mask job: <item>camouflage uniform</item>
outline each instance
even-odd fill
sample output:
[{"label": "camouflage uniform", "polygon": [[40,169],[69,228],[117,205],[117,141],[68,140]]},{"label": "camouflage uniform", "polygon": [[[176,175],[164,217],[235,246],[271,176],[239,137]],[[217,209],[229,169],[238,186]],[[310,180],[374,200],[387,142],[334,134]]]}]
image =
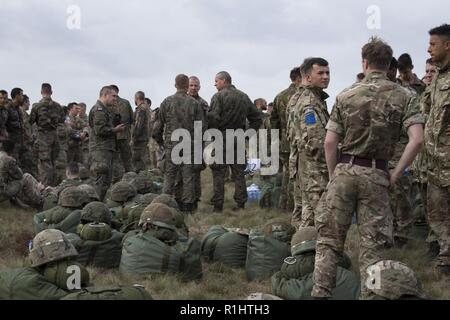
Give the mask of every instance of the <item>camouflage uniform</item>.
[{"label": "camouflage uniform", "polygon": [[[200,201],[202,193],[201,184],[201,171],[205,169],[207,165],[201,165],[203,166],[198,166],[194,167],[194,189],[196,200],[196,202]],[[207,112],[209,108],[208,103],[202,98],[198,95],[196,96],[191,96],[198,101],[201,106],[203,110],[203,121],[206,121],[205,122],[204,126],[207,127],[207,122],[206,124],[207,116]]]},{"label": "camouflage uniform", "polygon": [[4,152],[4,151],[0,151],[0,202],[14,198],[18,198],[22,202],[35,208],[39,208],[42,203],[42,197],[36,179],[27,173],[23,174],[15,159]]},{"label": "camouflage uniform", "polygon": [[69,116],[69,125],[72,130],[68,140],[67,162],[82,162],[81,138],[80,136],[83,131],[85,125],[83,120],[77,116]]},{"label": "camouflage uniform", "polygon": [[[382,249],[392,244],[392,214],[389,204],[389,174],[387,170],[387,163],[393,155],[402,127],[406,130],[411,125],[424,123],[416,98],[403,88],[387,79],[386,74],[373,71],[368,73],[362,81],[345,90],[338,96],[326,129],[336,133],[341,137],[342,149],[341,163],[337,164],[333,177],[329,184],[316,219],[316,228],[319,233],[314,275],[315,282],[312,297],[331,297],[331,291],[336,283],[336,269],[339,254],[343,252],[347,232],[351,224],[353,215],[356,210],[360,248],[359,259],[361,279],[361,296],[366,297],[368,293],[366,282],[367,277],[366,270],[368,266],[381,259]],[[344,160],[347,156],[349,161]]]},{"label": "camouflage uniform", "polygon": [[67,156],[69,145],[68,147],[68,142],[71,131],[69,124],[65,122],[58,124],[57,131],[58,138],[60,147],[58,156],[55,162],[56,172],[56,179],[55,184],[59,184],[60,182],[64,180],[68,161],[67,160]]},{"label": "camouflage uniform", "polygon": [[[240,129],[245,130],[247,119],[249,122],[249,127],[257,131],[262,122],[260,113],[246,94],[231,85],[218,92],[212,97],[210,109],[208,112],[208,127],[217,129],[222,132],[223,136],[224,149],[226,148],[226,129]],[[229,165],[234,179],[235,187],[234,200],[240,207],[244,206],[247,200],[247,192],[244,172],[246,164],[237,164],[237,146],[235,140],[234,145],[234,156],[235,154],[234,164],[227,164],[224,158],[222,164],[214,164],[211,166],[213,177],[214,195],[212,201],[216,208],[222,208],[224,201],[224,193],[225,175]],[[225,157],[227,150],[222,150]]]},{"label": "camouflage uniform", "polygon": [[115,114],[120,116],[120,123],[125,124],[125,130],[121,132],[116,132],[116,146],[117,152],[114,156],[115,161],[113,171],[113,182],[119,181],[121,178],[124,172],[132,171],[131,159],[130,155],[132,154],[130,145],[129,145],[131,134],[130,130],[133,122],[133,111],[129,101],[118,96],[117,103],[113,109]]},{"label": "camouflage uniform", "polygon": [[325,189],[329,179],[324,150],[324,144],[326,132],[325,128],[329,118],[327,107],[325,100],[328,96],[324,91],[318,88],[310,86],[305,86],[303,91],[294,107],[291,109],[296,138],[293,139],[297,142],[296,147],[302,167],[300,173],[301,177],[302,203],[302,215],[299,227],[314,226],[314,218],[317,214],[316,210],[319,201]]},{"label": "camouflage uniform", "polygon": [[148,109],[146,104],[142,103],[136,108],[134,122],[132,127],[131,140],[133,144],[132,147],[132,165],[137,173],[145,169],[145,161],[144,163],[145,150],[148,143],[149,137],[149,128]]},{"label": "camouflage uniform", "polygon": [[408,82],[404,82],[401,78],[397,78],[397,83],[411,91],[413,91],[411,92],[420,96],[424,91],[425,91],[426,87],[425,83],[418,78],[416,74],[413,74],[413,78],[412,82],[406,83]]},{"label": "camouflage uniform", "polygon": [[281,137],[280,146],[280,151],[281,169],[283,173],[283,177],[279,208],[282,209],[286,209],[290,210],[294,205],[294,191],[293,186],[294,184],[290,175],[289,164],[290,160],[289,159],[291,150],[287,132],[288,128],[287,124],[288,120],[288,115],[287,108],[290,100],[297,90],[297,87],[293,82],[289,87],[281,92],[275,97],[274,102],[273,110],[270,116],[270,127],[273,129],[279,129],[279,137]]},{"label": "camouflage uniform", "polygon": [[15,142],[15,146],[13,151],[11,154],[18,162],[20,166],[21,160],[21,153],[23,152],[24,136],[24,128],[22,114],[19,106],[14,104],[14,102],[9,102],[5,108],[7,113],[6,125],[6,129],[8,133],[9,139]]},{"label": "camouflage uniform", "polygon": [[294,208],[292,213],[291,224],[297,228],[301,225],[302,209],[302,200],[301,177],[301,163],[297,146],[299,137],[296,134],[296,128],[297,126],[295,122],[294,115],[295,107],[305,88],[306,87],[302,85],[298,87],[296,92],[292,95],[286,108],[286,115],[287,119],[286,132],[287,140],[290,144],[289,151],[290,149],[289,160],[289,185],[292,185],[293,198],[294,202]]},{"label": "camouflage uniform", "polygon": [[85,115],[83,116],[79,116],[79,120],[82,124],[83,126],[83,130],[87,135],[87,136],[81,143],[82,162],[84,166],[89,167],[89,132],[90,134],[89,128],[88,117],[89,116]]},{"label": "camouflage uniform", "polygon": [[112,179],[113,154],[116,150],[116,134],[114,130],[113,120],[114,116],[113,112],[109,106],[105,106],[99,99],[96,104],[91,108],[89,115],[90,137],[89,144],[89,148],[91,160],[91,165],[90,169],[95,178],[95,187],[100,198],[103,199],[111,183]]},{"label": "camouflage uniform", "polygon": [[157,168],[158,167],[157,162],[158,164],[157,157],[157,150],[159,149],[158,144],[152,137],[153,133],[153,127],[156,120],[159,112],[159,108],[154,109],[156,110],[152,110],[150,111],[149,120],[149,136],[150,136],[148,145],[149,155],[149,164],[151,169]]},{"label": "camouflage uniform", "polygon": [[194,185],[194,175],[193,152],[194,138],[191,143],[192,150],[191,164],[178,164],[173,163],[171,155],[173,147],[179,142],[171,142],[171,134],[177,129],[183,129],[188,130],[192,138],[194,137],[194,121],[203,121],[203,111],[199,103],[182,90],[178,90],[176,94],[168,97],[162,102],[159,111],[159,116],[155,124],[153,134],[154,139],[160,144],[164,144],[165,152],[165,161],[164,184],[163,192],[172,195],[176,193],[175,187],[177,180],[177,175],[181,174],[183,189],[181,199],[180,199],[185,207],[181,210],[188,211],[192,211],[195,200]]},{"label": "camouflage uniform", "polygon": [[431,108],[425,128],[425,143],[430,162],[427,175],[428,181],[428,197],[427,210],[428,220],[431,228],[436,235],[440,246],[440,252],[438,256],[437,266],[444,269],[450,267],[450,135],[445,131],[450,129],[450,63],[445,66],[438,68],[438,72],[430,85]]},{"label": "camouflage uniform", "polygon": [[33,104],[30,116],[30,123],[32,126],[36,122],[38,128],[37,137],[37,144],[39,161],[38,165],[39,179],[44,185],[49,186],[55,185],[55,178],[54,174],[56,170],[56,160],[58,156],[60,147],[57,132],[57,125],[64,122],[64,114],[61,106],[48,97],[44,97],[40,102]]},{"label": "camouflage uniform", "polygon": [[33,132],[33,129],[29,122],[30,117],[28,113],[22,110],[21,109],[22,120],[23,118],[24,134],[24,142],[23,147],[24,149],[21,164],[22,169],[26,173],[30,173],[33,177],[38,178],[37,169],[37,159],[34,155],[35,135]]}]

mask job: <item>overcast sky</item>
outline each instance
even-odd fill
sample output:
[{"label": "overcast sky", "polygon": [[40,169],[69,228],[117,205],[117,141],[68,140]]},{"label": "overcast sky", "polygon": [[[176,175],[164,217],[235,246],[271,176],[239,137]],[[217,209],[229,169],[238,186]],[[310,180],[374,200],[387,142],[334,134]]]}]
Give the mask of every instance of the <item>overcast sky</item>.
[{"label": "overcast sky", "polygon": [[[21,87],[35,103],[40,97],[40,83],[49,81],[53,86],[55,100],[63,104],[73,101],[84,102],[90,107],[96,102],[99,90],[103,85],[114,83],[120,87],[120,95],[132,101],[136,90],[143,90],[152,100],[154,108],[167,96],[174,93],[174,78],[179,73],[198,76],[202,83],[201,95],[208,101],[215,92],[214,77],[217,72],[223,70],[229,71],[236,86],[248,94],[252,100],[259,97],[272,101],[276,94],[290,85],[289,71],[310,56],[322,56],[330,62],[331,82],[327,91],[331,96],[328,102],[330,109],[337,94],[352,83],[361,68],[360,48],[371,35],[379,35],[392,46],[396,57],[405,52],[411,53],[417,75],[422,78],[427,57],[428,29],[443,23],[449,23],[450,1],[380,1],[350,0],[346,1],[290,0],[183,0],[157,1],[131,0],[126,1],[112,0],[0,0],[0,63],[1,67],[0,88],[10,91],[15,86]],[[74,11],[67,11],[72,4],[80,8],[80,20]],[[373,5],[377,6],[375,10],[366,11]]]}]

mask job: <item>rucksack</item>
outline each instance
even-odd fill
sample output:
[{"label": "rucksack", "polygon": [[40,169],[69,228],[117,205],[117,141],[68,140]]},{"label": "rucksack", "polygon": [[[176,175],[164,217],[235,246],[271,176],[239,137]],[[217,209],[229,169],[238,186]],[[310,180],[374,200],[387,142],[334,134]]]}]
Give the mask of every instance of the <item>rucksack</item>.
[{"label": "rucksack", "polygon": [[231,232],[219,225],[216,225],[211,227],[203,238],[201,245],[202,255],[210,262],[220,262],[232,268],[237,268],[244,267],[246,262],[247,252],[248,234],[235,232]]}]

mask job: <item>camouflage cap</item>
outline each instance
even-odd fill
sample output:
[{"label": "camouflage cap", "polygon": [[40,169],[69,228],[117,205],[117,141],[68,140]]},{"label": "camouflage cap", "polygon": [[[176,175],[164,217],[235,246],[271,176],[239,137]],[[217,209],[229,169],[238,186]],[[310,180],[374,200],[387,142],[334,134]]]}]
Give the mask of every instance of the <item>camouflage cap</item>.
[{"label": "camouflage cap", "polygon": [[173,196],[166,194],[160,194],[154,199],[152,203],[161,203],[166,205],[172,208],[179,209],[178,203],[176,201]]},{"label": "camouflage cap", "polygon": [[130,183],[123,181],[119,181],[111,187],[111,190],[110,199],[116,202],[126,202],[137,195],[137,190]]},{"label": "camouflage cap", "polygon": [[78,187],[73,186],[75,187],[69,187],[65,189],[60,193],[58,201],[58,205],[65,207],[78,208],[82,208],[83,206],[91,201],[88,194],[83,190]]},{"label": "camouflage cap", "polygon": [[130,172],[126,172],[122,177],[122,181],[124,181],[130,183],[137,175],[137,173],[132,171]]},{"label": "camouflage cap", "polygon": [[32,241],[32,248],[29,253],[29,258],[31,261],[31,267],[37,267],[52,262],[59,261],[66,258],[77,256],[78,252],[70,241],[66,237],[65,233],[59,230],[53,229],[46,229],[37,234]]},{"label": "camouflage cap", "polygon": [[86,184],[81,184],[83,185],[79,185],[78,188],[86,192],[91,200],[92,201],[100,201],[100,198],[96,190],[92,185]]},{"label": "camouflage cap", "polygon": [[81,213],[81,220],[87,222],[100,222],[108,224],[112,223],[111,222],[111,212],[107,205],[105,203],[97,201],[95,201],[86,205],[83,209]]},{"label": "camouflage cap", "polygon": [[144,228],[147,224],[151,224],[163,228],[169,229],[175,231],[176,229],[176,220],[170,207],[164,204],[160,203],[152,203],[144,209],[140,217],[139,226],[144,226]]},{"label": "camouflage cap", "polygon": [[368,289],[372,291],[376,295],[386,299],[393,300],[409,297],[414,297],[422,299],[425,299],[426,297],[422,289],[422,285],[415,275],[414,271],[405,264],[397,261],[389,260],[382,260],[368,267],[367,270],[369,277],[368,281],[372,284]]}]

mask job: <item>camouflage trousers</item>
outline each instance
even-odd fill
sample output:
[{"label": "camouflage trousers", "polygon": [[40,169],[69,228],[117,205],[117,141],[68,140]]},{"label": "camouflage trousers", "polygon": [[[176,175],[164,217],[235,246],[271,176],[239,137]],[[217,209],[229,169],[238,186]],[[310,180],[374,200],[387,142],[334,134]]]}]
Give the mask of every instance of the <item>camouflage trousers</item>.
[{"label": "camouflage trousers", "polygon": [[390,189],[389,195],[390,197],[390,204],[393,215],[393,231],[394,241],[399,241],[400,243],[408,240],[409,238],[414,220],[412,213],[411,192],[412,185],[411,176],[401,176],[398,180],[394,187]]},{"label": "camouflage trousers", "polygon": [[67,152],[67,163],[73,162],[82,163],[83,163],[82,151],[81,146],[80,144],[71,144],[73,145],[69,145]]},{"label": "camouflage trousers", "polygon": [[149,161],[150,169],[157,168],[158,163],[157,159],[157,155],[156,153],[159,148],[157,142],[152,138],[151,137],[148,143]]},{"label": "camouflage trousers", "polygon": [[133,166],[135,172],[139,172],[143,170],[145,170],[146,164],[145,160],[147,145],[147,141],[138,141],[133,144],[132,149],[132,168]]},{"label": "camouflage trousers", "polygon": [[56,168],[56,160],[59,154],[60,146],[56,130],[54,131],[38,131],[37,136],[37,140],[38,158],[39,160],[38,165],[38,169],[39,179],[44,185],[49,186],[55,186],[56,184],[55,178]]},{"label": "camouflage trousers", "polygon": [[32,207],[37,209],[41,209],[43,201],[43,196],[39,188],[39,183],[31,174],[25,173],[22,180],[22,188],[17,197],[24,203]]},{"label": "camouflage trousers", "polygon": [[122,140],[117,140],[116,143],[117,149],[120,157],[121,163],[125,171],[125,172],[129,172],[133,170],[131,162],[131,158],[130,155],[132,154],[130,145],[129,144],[129,139],[120,139]]},{"label": "camouflage trousers", "polygon": [[428,194],[427,209],[428,221],[431,228],[436,237],[440,247],[440,251],[437,260],[437,265],[450,266],[450,186],[442,187],[437,185],[429,179],[428,184]]},{"label": "camouflage trousers", "polygon": [[63,181],[66,177],[66,170],[68,161],[67,160],[67,150],[63,145],[60,149],[58,156],[55,162],[56,171],[55,174],[55,184],[57,185]]},{"label": "camouflage trousers", "polygon": [[91,165],[90,169],[93,175],[94,179],[94,186],[101,200],[103,199],[107,191],[111,184],[112,180],[112,174],[114,151],[108,150],[91,150]]},{"label": "camouflage trousers", "polygon": [[329,180],[328,170],[324,164],[320,165],[306,158],[304,155],[300,154],[300,160],[302,165],[302,169],[300,172],[301,177],[302,203],[302,209],[300,227],[315,226],[315,217],[317,214],[317,209],[320,198],[325,191]]},{"label": "camouflage trousers", "polygon": [[280,160],[281,164],[280,169],[283,175],[282,178],[282,182],[279,202],[278,206],[281,210],[285,210],[292,211],[294,208],[294,187],[293,183],[295,180],[290,179],[290,172],[289,165],[290,153],[280,153]]},{"label": "camouflage trousers", "polygon": [[291,152],[289,159],[289,178],[290,184],[292,184],[294,204],[294,208],[292,214],[291,220],[291,224],[297,229],[298,229],[301,223],[302,211],[302,204],[301,173],[300,175],[301,170],[299,158],[297,152]]},{"label": "camouflage trousers", "polygon": [[38,174],[37,159],[33,153],[33,146],[31,143],[25,142],[25,143],[21,145],[21,147],[19,151],[19,157],[18,159],[20,168],[21,168],[24,173],[28,173],[32,175],[33,177],[38,178]]},{"label": "camouflage trousers", "polygon": [[207,167],[205,166],[200,167],[196,166],[194,170],[194,190],[196,201],[196,202],[200,201],[202,193],[201,182],[201,176],[202,170],[203,170]]},{"label": "camouflage trousers", "polygon": [[361,297],[366,299],[369,295],[369,291],[366,285],[367,277],[367,267],[376,262],[383,259],[383,249],[392,245],[393,238],[392,233],[392,214],[389,203],[389,195],[388,191],[389,183],[388,173],[381,170],[346,164],[338,164],[335,170],[334,175],[319,205],[316,221],[316,228],[318,232],[314,276],[315,284],[312,291],[312,297],[332,297],[332,290],[336,285],[337,262],[344,251],[344,245],[348,231],[351,225],[354,211],[357,215],[357,225],[359,237],[359,259],[361,279]]},{"label": "camouflage trousers", "polygon": [[229,165],[223,164],[212,164],[211,167],[213,178],[213,196],[211,200],[211,203],[218,207],[222,207],[224,203],[225,185],[225,181],[229,171],[231,168],[231,176],[234,181],[235,186],[234,195],[234,201],[239,205],[244,205],[247,201],[247,190],[244,172],[246,167],[246,164],[233,164]]},{"label": "camouflage trousers", "polygon": [[166,149],[165,152],[164,175],[164,182],[163,193],[175,196],[177,195],[177,183],[179,186],[180,182],[182,186],[181,196],[180,200],[185,204],[192,204],[195,202],[194,183],[194,166],[186,164],[174,164],[171,159],[171,149]]}]

